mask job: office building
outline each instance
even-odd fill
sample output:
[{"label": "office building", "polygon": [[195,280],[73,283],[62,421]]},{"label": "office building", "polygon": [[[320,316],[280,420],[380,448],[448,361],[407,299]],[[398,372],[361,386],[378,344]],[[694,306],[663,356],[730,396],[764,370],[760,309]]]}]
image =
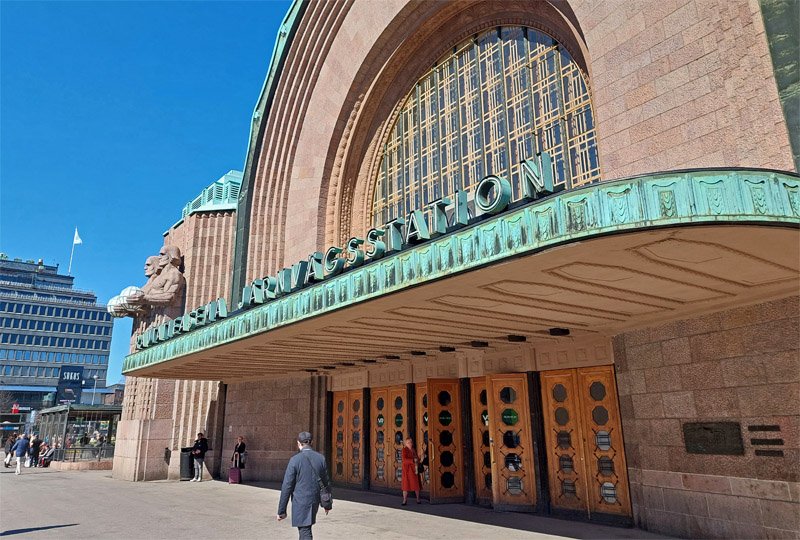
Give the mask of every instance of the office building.
[{"label": "office building", "polygon": [[[113,322],[104,305],[98,305],[94,293],[73,288],[74,277],[58,273],[58,265],[47,265],[42,262],[12,260],[0,257],[0,375],[2,382],[0,390],[10,393],[23,411],[39,409],[63,401],[80,402],[79,389],[105,388]],[[56,396],[62,372],[71,372],[78,383],[69,395]]]}]

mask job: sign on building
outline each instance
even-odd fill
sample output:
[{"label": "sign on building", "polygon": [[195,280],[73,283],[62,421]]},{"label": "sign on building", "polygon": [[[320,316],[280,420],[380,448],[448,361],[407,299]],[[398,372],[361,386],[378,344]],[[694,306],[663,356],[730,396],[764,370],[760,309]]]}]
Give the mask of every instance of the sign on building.
[{"label": "sign on building", "polygon": [[83,367],[79,366],[64,366],[60,368],[60,374],[57,389],[57,403],[62,404],[79,403],[81,396],[83,376]]}]

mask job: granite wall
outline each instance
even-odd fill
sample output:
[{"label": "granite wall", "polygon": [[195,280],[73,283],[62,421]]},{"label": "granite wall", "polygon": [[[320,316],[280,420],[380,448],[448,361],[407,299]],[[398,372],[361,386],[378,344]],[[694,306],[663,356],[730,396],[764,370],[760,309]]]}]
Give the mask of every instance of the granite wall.
[{"label": "granite wall", "polygon": [[[614,343],[620,402],[636,525],[655,532],[694,538],[797,538],[800,527],[800,322],[800,296],[788,298],[639,330],[615,337]],[[683,428],[685,423],[733,421],[741,425],[744,455],[709,455],[686,452]]]}]

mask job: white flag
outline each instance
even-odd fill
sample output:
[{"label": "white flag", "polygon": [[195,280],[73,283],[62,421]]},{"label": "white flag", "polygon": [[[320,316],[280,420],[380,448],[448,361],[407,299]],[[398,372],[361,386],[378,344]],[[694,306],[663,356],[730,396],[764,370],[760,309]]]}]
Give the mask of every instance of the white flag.
[{"label": "white flag", "polygon": [[80,244],[82,244],[82,241],[78,233],[77,227],[76,226],[74,234],[73,245]]}]

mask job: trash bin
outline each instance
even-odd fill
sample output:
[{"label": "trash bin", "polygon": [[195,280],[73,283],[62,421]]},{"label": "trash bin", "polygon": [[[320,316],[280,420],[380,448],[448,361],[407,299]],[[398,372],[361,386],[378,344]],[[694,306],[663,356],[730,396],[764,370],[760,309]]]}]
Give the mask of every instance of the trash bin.
[{"label": "trash bin", "polygon": [[194,476],[194,466],[191,452],[193,447],[182,447],[180,454],[180,480],[191,480]]}]

